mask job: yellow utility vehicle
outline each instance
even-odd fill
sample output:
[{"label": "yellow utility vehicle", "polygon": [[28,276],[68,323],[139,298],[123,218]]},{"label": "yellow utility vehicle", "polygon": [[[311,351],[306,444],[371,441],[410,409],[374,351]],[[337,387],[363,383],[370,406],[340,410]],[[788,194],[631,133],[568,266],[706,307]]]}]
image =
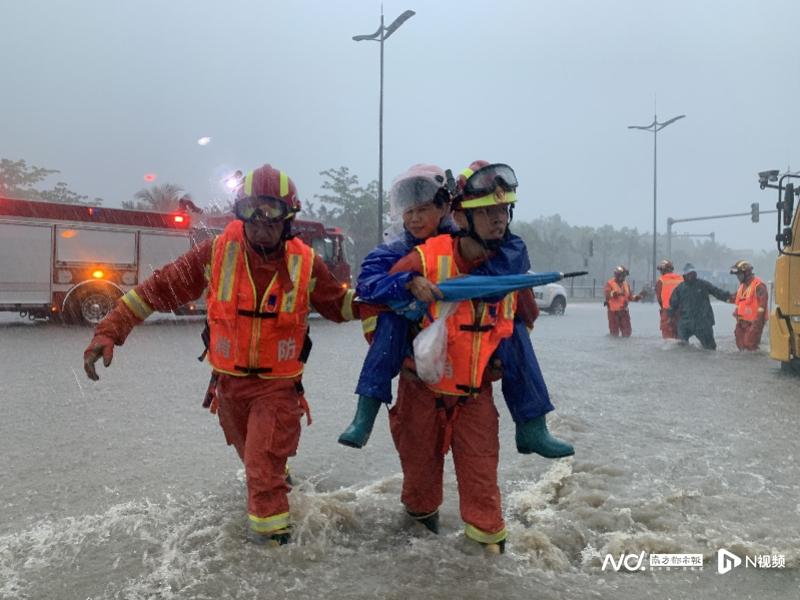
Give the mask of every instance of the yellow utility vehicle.
[{"label": "yellow utility vehicle", "polygon": [[759,172],[759,181],[761,189],[771,188],[778,190],[777,214],[778,220],[776,240],[779,255],[776,261],[774,281],[774,307],[769,318],[770,340],[770,358],[780,361],[782,370],[800,372],[800,210],[795,205],[795,197],[800,195],[800,187],[796,187],[790,179],[795,178],[800,179],[800,175],[788,173],[779,177],[779,170]]}]

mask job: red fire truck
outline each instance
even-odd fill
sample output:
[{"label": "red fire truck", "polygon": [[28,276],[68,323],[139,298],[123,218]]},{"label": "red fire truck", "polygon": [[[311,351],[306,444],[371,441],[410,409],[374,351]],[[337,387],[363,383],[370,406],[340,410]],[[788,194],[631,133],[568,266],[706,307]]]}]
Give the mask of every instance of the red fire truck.
[{"label": "red fire truck", "polygon": [[[13,311],[32,319],[52,319],[70,323],[96,324],[109,312],[118,298],[163,265],[173,260],[216,232],[210,225],[193,224],[187,212],[163,213],[0,198],[0,311]],[[297,221],[298,235],[324,257],[343,285],[350,285],[350,271],[344,253],[343,235],[335,230],[328,230],[320,223]],[[183,306],[179,314],[190,314],[204,311],[204,303]]]}]

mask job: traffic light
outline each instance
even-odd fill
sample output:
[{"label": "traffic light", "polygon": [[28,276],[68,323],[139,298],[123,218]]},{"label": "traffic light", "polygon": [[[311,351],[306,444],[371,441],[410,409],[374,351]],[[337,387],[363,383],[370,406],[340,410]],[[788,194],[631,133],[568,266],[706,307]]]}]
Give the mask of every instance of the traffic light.
[{"label": "traffic light", "polygon": [[759,203],[755,202],[757,203],[751,203],[751,221],[755,223],[759,222]]}]

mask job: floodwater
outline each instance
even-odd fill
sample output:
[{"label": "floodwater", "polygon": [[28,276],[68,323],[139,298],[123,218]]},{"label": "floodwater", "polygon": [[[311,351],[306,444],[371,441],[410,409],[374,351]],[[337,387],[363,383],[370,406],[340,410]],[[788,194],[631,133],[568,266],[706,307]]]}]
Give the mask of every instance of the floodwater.
[{"label": "floodwater", "polygon": [[[138,328],[95,384],[84,377],[80,358],[91,334],[88,330],[21,321],[12,315],[0,315],[0,598],[29,599],[409,598],[458,599],[554,598],[797,598],[800,594],[800,471],[799,462],[800,378],[783,375],[765,352],[739,354],[733,345],[731,306],[717,304],[717,353],[660,340],[655,305],[632,306],[634,336],[627,340],[608,338],[604,310],[597,304],[572,304],[564,317],[541,316],[532,336],[557,411],[548,418],[552,431],[576,444],[576,457],[554,461],[516,454],[511,421],[501,399],[501,463],[499,475],[509,535],[506,555],[488,558],[472,553],[462,537],[452,465],[448,458],[441,535],[434,536],[405,521],[399,502],[401,474],[383,410],[365,450],[342,447],[335,441],[353,413],[355,381],[366,348],[357,323],[338,325],[312,320],[314,347],[304,382],[314,421],[303,433],[298,455],[290,462],[296,485],[290,497],[296,533],[293,544],[279,549],[258,548],[244,541],[245,493],[242,468],[232,448],[226,447],[216,419],[200,407],[208,376],[207,365],[199,363],[201,320],[165,318]],[[701,553],[704,568],[635,568],[635,556],[616,572],[604,556],[642,553]],[[718,550],[734,552],[744,563],[725,574],[717,572]],[[754,566],[757,556],[767,556],[769,568]]]}]

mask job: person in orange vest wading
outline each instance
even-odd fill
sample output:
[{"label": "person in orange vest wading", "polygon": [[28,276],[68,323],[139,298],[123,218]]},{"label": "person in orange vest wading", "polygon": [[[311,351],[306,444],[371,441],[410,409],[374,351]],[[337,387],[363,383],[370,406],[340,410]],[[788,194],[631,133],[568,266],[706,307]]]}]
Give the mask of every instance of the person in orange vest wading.
[{"label": "person in orange vest wading", "polygon": [[285,473],[287,459],[296,453],[301,431],[301,416],[306,413],[308,425],[311,421],[301,382],[304,364],[311,347],[307,317],[312,306],[325,318],[337,322],[353,319],[353,292],[342,287],[312,248],[291,235],[290,222],[301,208],[295,185],[285,173],[267,164],[247,174],[240,183],[234,208],[236,219],[212,240],[202,242],[124,295],[105,319],[97,325],[94,336],[84,354],[84,368],[90,380],[99,380],[94,364],[101,356],[105,367],[111,364],[114,345],[122,345],[132,329],[155,311],[168,312],[198,298],[207,287],[208,357],[213,372],[206,401],[217,414],[227,443],[234,446],[245,467],[248,498],[248,540],[277,547],[289,541],[291,528]]},{"label": "person in orange vest wading", "polygon": [[671,296],[674,290],[683,280],[683,276],[674,272],[674,265],[670,260],[664,259],[658,264],[657,268],[661,275],[658,279],[655,286],[655,294],[660,310],[660,327],[663,339],[678,339],[678,315],[669,316],[669,305]]},{"label": "person in orange vest wading", "polygon": [[461,232],[430,237],[396,263],[390,272],[417,272],[406,286],[419,301],[430,303],[430,312],[419,324],[423,331],[442,318],[446,338],[444,367],[439,380],[423,382],[417,374],[418,365],[409,357],[400,373],[396,405],[390,411],[390,429],[399,454],[404,477],[401,499],[410,517],[424,523],[429,517],[436,516],[443,499],[443,468],[446,452],[452,450],[460,500],[460,510],[468,542],[481,544],[487,553],[501,553],[504,549],[506,533],[497,478],[499,451],[498,413],[493,402],[491,381],[502,376],[502,365],[493,356],[501,340],[512,335],[515,316],[532,326],[533,296],[530,289],[510,293],[499,299],[467,300],[455,303],[451,315],[439,317],[443,308],[437,283],[470,272],[489,258],[506,238],[516,196],[517,180],[513,170],[504,164],[487,164],[475,170],[469,168],[457,179],[458,192],[453,201],[453,217]]},{"label": "person in orange vest wading", "polygon": [[641,300],[641,296],[632,294],[626,279],[629,274],[628,270],[625,266],[621,265],[615,268],[613,277],[605,283],[605,304],[607,310],[610,336],[630,337],[632,329],[628,307],[628,302]]},{"label": "person in orange vest wading", "polygon": [[768,302],[768,289],[762,280],[754,275],[752,264],[744,260],[736,261],[730,271],[731,274],[735,274],[740,283],[736,293],[735,300],[736,307],[733,314],[736,324],[734,332],[737,348],[741,350],[758,351],[764,326],[767,318]]}]

